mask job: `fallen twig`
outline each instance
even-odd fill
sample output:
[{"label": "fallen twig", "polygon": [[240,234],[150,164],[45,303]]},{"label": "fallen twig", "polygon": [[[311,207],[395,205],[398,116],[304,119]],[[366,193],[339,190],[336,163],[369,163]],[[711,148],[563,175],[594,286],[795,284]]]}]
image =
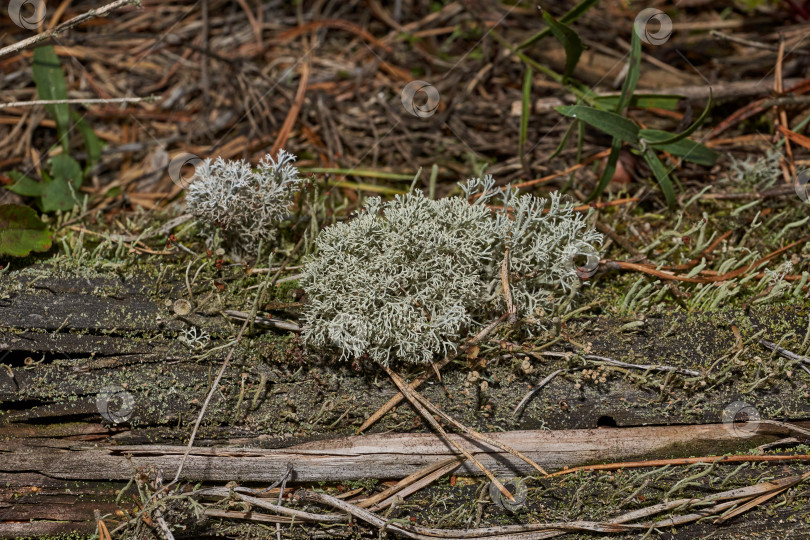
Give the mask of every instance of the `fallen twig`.
[{"label": "fallen twig", "polygon": [[[260,316],[256,316],[252,319],[255,325],[280,329],[299,333],[303,330],[298,324],[288,321]],[[250,314],[244,312],[233,310],[225,310],[224,313],[226,316],[234,319],[240,321],[250,322]]]},{"label": "fallen twig", "polygon": [[140,7],[141,0],[117,0],[100,8],[90,10],[53,28],[41,33],[8,46],[0,49],[0,57],[21,50],[51,38],[56,35],[94,18],[103,17],[115,10],[127,5],[136,5]]},{"label": "fallen twig", "polygon": [[[625,362],[602,356],[587,354],[582,357],[587,360],[603,362],[614,366],[649,371],[653,371],[672,372],[684,375],[693,376],[698,376],[701,374],[694,370],[666,365],[652,365],[634,364]],[[564,358],[571,353],[552,352],[539,352],[542,356]]]},{"label": "fallen twig", "polygon": [[410,388],[399,376],[386,366],[382,367],[400,390],[414,407],[418,410],[421,415],[442,438],[456,448],[456,450],[475,465],[480,471],[484,473],[503,495],[511,501],[515,500],[512,495],[495,476],[490,470],[486,467],[457,441],[449,437],[447,433],[429,411],[427,411],[415,395],[415,391]]},{"label": "fallen twig", "polygon": [[741,455],[709,456],[652,460],[623,462],[583,466],[569,468],[550,474],[549,477],[555,477],[580,472],[589,472],[615,470],[635,468],[660,467],[670,465],[690,465],[698,463],[725,463],[758,462],[801,461],[810,461],[810,454],[797,454],[795,455]]},{"label": "fallen twig", "polygon": [[244,332],[248,325],[248,321],[246,319],[235,340],[218,373],[204,402],[196,420],[185,451],[182,457],[175,476],[171,483],[167,485],[167,487],[177,482],[179,479],[188,456],[193,446],[196,435],[209,403],[224,373],[228,366],[236,348],[241,341]]},{"label": "fallen twig", "polygon": [[662,279],[705,284],[726,281],[742,276],[747,272],[791,249],[797,246],[805,244],[810,239],[810,235],[802,238],[777,250],[766,256],[750,264],[741,267],[721,275],[716,275],[704,277],[691,277],[673,274],[669,272],[662,271],[651,265],[633,263],[622,261],[606,261],[605,266],[609,269],[618,269],[639,271]]},{"label": "fallen twig", "polygon": [[781,356],[790,360],[799,361],[806,364],[810,365],[810,358],[804,357],[792,352],[764,339],[760,339],[759,343],[764,346],[770,350],[775,352]]},{"label": "fallen twig", "polygon": [[[404,399],[404,395],[400,392],[394,396],[366,420],[357,430],[358,434],[363,432],[376,422],[389,411],[395,407]],[[466,350],[480,342],[500,325],[507,318],[508,312],[488,325],[480,332],[461,347],[461,350]],[[410,388],[415,390],[425,382],[431,378],[434,373],[426,370],[424,374],[416,378],[409,384]],[[434,372],[438,372],[438,370],[447,365],[456,355],[450,355],[441,360],[440,362],[433,364]]]},{"label": "fallen twig", "polygon": [[525,396],[517,406],[513,412],[513,415],[516,416],[520,415],[526,405],[532,398],[536,393],[552,380],[559,374],[567,370],[564,369],[558,369],[546,377],[534,388]]},{"label": "fallen twig", "polygon": [[70,104],[94,104],[125,103],[148,102],[156,101],[159,98],[152,96],[147,97],[135,97],[113,98],[90,98],[84,99],[80,98],[72,99],[50,100],[37,100],[21,102],[12,102],[0,104],[0,109],[19,107],[27,107],[41,105]]}]

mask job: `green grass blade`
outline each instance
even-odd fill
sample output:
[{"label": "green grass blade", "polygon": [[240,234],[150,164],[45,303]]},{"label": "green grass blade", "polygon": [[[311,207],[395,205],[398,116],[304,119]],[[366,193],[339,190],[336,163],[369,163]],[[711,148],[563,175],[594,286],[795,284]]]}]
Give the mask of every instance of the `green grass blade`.
[{"label": "green grass blade", "polygon": [[[630,98],[626,106],[636,108],[655,108],[667,110],[676,110],[679,102],[684,96],[669,94],[633,94]],[[621,98],[621,95],[612,95],[608,96],[599,96],[594,99],[597,104],[609,109],[616,109]]]},{"label": "green grass blade", "polygon": [[559,144],[552,154],[547,158],[550,160],[558,156],[561,152],[565,146],[570,135],[574,128],[582,124],[578,120],[574,120],[568,127],[565,132]]},{"label": "green grass blade", "polygon": [[559,112],[565,116],[576,118],[622,141],[637,145],[639,140],[638,136],[639,129],[636,124],[624,117],[613,112],[598,110],[591,107],[580,105],[575,105],[571,106],[561,106],[554,108]]},{"label": "green grass blade", "polygon": [[342,175],[362,177],[392,180],[405,181],[412,182],[414,177],[413,174],[405,174],[365,169],[322,168],[314,167],[309,168],[300,168],[299,171],[303,173],[316,173]]},{"label": "green grass blade", "polygon": [[91,170],[94,165],[100,161],[102,151],[104,144],[85,120],[75,111],[71,111],[71,116],[83,139],[88,156],[85,168],[86,175]]},{"label": "green grass blade", "polygon": [[563,75],[563,81],[567,80],[570,76],[577,64],[584,48],[581,40],[576,32],[566,25],[554,19],[548,12],[544,11],[543,17],[549,28],[558,41],[563,45],[566,55],[565,65]]},{"label": "green grass blade", "polygon": [[656,180],[660,187],[664,195],[669,208],[675,207],[675,192],[671,181],[669,177],[669,173],[664,165],[658,157],[652,148],[645,148],[643,155],[645,160],[650,167]]},{"label": "green grass blade", "polygon": [[663,144],[656,141],[663,141],[670,137],[670,133],[664,131],[647,129],[639,132],[640,136],[644,138],[648,146],[659,151],[664,151],[688,161],[698,164],[708,166],[713,166],[719,157],[719,153],[691,139],[684,139],[671,143]]},{"label": "green grass blade", "polygon": [[[698,129],[707,116],[712,104],[711,91],[710,89],[710,96],[706,106],[700,116],[685,130],[679,134],[671,135],[667,138],[663,140],[651,141],[658,145],[666,145],[674,143],[686,138]],[[646,138],[641,133],[642,138]]]},{"label": "green grass blade", "polygon": [[531,67],[527,67],[525,72],[522,90],[522,100],[521,117],[519,137],[519,152],[521,164],[526,168],[524,151],[526,144],[529,120],[531,112],[531,90],[533,71]]},{"label": "green grass blade", "polygon": [[343,187],[363,191],[391,195],[403,194],[407,193],[407,190],[399,189],[386,186],[382,186],[356,182],[344,181],[328,181],[329,186]]},{"label": "green grass blade", "polygon": [[622,140],[615,136],[611,145],[611,151],[596,188],[586,200],[587,203],[597,198],[604,191],[614,175],[622,146]]},{"label": "green grass blade", "polygon": [[[59,59],[51,45],[34,49],[32,71],[39,98],[43,100],[64,100],[68,99],[65,80]],[[70,118],[68,104],[51,104],[45,106],[46,110],[56,123],[61,146],[66,152],[68,149],[68,135]]]},{"label": "green grass blade", "polygon": [[[565,23],[570,23],[577,19],[591,7],[596,4],[599,0],[583,0],[559,19],[560,22]],[[517,48],[518,50],[523,49],[532,45],[541,39],[551,34],[550,28],[546,28],[541,31],[520,44]]]},{"label": "green grass blade", "polygon": [[628,70],[623,83],[621,93],[615,111],[620,114],[630,102],[633,95],[640,76],[641,41],[637,32],[633,32],[631,40],[631,49],[628,61]]}]

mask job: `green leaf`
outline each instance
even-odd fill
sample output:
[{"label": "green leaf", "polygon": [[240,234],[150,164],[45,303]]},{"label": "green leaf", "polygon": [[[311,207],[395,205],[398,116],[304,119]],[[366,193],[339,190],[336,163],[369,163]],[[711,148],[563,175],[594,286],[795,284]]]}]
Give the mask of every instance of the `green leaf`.
[{"label": "green leaf", "polygon": [[643,153],[643,157],[650,167],[656,180],[660,187],[665,197],[668,207],[673,208],[675,204],[675,192],[667,170],[656,154],[654,150],[650,148],[646,148]]},{"label": "green leaf", "polygon": [[[596,4],[598,0],[584,0],[570,10],[559,19],[560,22],[565,23],[569,23],[577,19],[591,7]],[[518,50],[523,49],[535,43],[550,34],[551,32],[550,28],[546,28],[541,31],[522,43],[517,48]]]},{"label": "green leaf", "polygon": [[613,112],[597,110],[591,107],[580,105],[575,105],[571,106],[559,106],[554,109],[564,115],[569,117],[576,118],[604,132],[625,142],[637,145],[639,129],[636,124],[624,117]]},{"label": "green leaf", "polygon": [[[67,93],[65,80],[58,57],[55,53],[52,46],[46,46],[35,49],[33,57],[33,76],[40,100],[67,100]],[[55,120],[61,145],[64,150],[68,151],[69,111],[69,104],[50,104],[45,107],[50,116]]]},{"label": "green leaf", "polygon": [[95,164],[99,162],[104,144],[98,137],[86,121],[75,111],[71,111],[71,116],[83,139],[88,156],[85,169],[85,177]]},{"label": "green leaf", "polygon": [[17,257],[27,256],[31,251],[43,252],[50,249],[52,241],[51,237],[52,233],[45,224],[38,217],[35,211],[28,206],[10,205],[0,205],[0,255],[9,255]]},{"label": "green leaf", "polygon": [[71,157],[65,154],[59,154],[51,158],[51,175],[54,181],[61,181],[73,184],[74,188],[78,190],[82,182],[82,172],[79,163]]},{"label": "green leaf", "polygon": [[531,112],[531,88],[533,72],[532,67],[527,67],[524,77],[522,92],[522,102],[521,117],[519,137],[519,152],[521,163],[525,166],[525,158],[524,153],[527,136],[529,119]]},{"label": "green leaf", "polygon": [[631,40],[631,49],[628,62],[628,70],[623,83],[620,97],[615,109],[617,113],[621,114],[624,109],[629,103],[635,90],[640,75],[641,43],[638,32],[633,32]]},{"label": "green leaf", "polygon": [[[41,207],[44,212],[50,212],[58,210],[66,211],[72,209],[75,203],[74,192],[71,187],[75,171],[70,163],[65,160],[56,160],[56,173],[61,176],[52,178],[47,172],[42,171],[43,179],[43,185],[41,199]],[[52,167],[55,162],[52,160]]]},{"label": "green leaf", "polygon": [[[658,139],[654,144],[661,145],[667,145],[678,141],[684,139],[697,130],[697,129],[706,117],[710,109],[712,101],[711,94],[711,88],[710,91],[710,96],[706,106],[698,119],[684,131],[678,134],[672,135],[664,140]],[[640,133],[641,137],[646,139],[646,138]],[[658,131],[658,133],[663,133],[665,132]]]},{"label": "green leaf", "polygon": [[[684,98],[683,96],[670,94],[634,94],[629,100],[626,106],[636,108],[655,108],[667,110],[676,110],[680,100]],[[620,101],[620,96],[615,95],[609,96],[598,96],[594,98],[598,105],[602,105],[606,108],[615,109]]]},{"label": "green leaf", "polygon": [[553,159],[559,155],[565,146],[570,135],[574,128],[581,124],[576,120],[572,122],[566,130],[559,144],[552,154],[548,158],[549,161]]},{"label": "green leaf", "polygon": [[75,203],[72,192],[68,183],[63,181],[55,180],[45,184],[41,198],[43,211],[48,212],[59,210],[66,211],[72,209]]},{"label": "green leaf", "polygon": [[688,161],[702,165],[711,166],[715,164],[720,154],[702,144],[690,139],[683,139],[674,143],[663,144],[657,141],[666,141],[672,134],[659,130],[646,129],[640,130],[640,134],[650,147],[660,151],[664,151]]},{"label": "green leaf", "polygon": [[16,182],[6,187],[8,190],[19,195],[33,197],[37,197],[41,196],[43,184],[34,180],[24,174],[17,171],[11,171],[7,174]]},{"label": "green leaf", "polygon": [[570,76],[577,64],[584,48],[582,42],[577,33],[565,24],[554,19],[548,12],[544,11],[543,17],[556,39],[561,42],[565,50],[566,56],[565,66],[563,74],[563,81],[567,80]]},{"label": "green leaf", "polygon": [[587,198],[585,202],[590,202],[599,196],[605,189],[613,177],[616,167],[622,146],[622,141],[619,137],[614,137],[611,144],[611,150],[606,163],[599,180],[598,184],[593,193]]}]

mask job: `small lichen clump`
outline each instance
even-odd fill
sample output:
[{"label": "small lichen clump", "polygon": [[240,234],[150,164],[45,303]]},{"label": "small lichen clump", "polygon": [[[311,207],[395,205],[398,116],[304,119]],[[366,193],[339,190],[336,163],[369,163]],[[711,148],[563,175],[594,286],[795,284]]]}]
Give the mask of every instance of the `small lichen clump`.
[{"label": "small lichen clump", "polygon": [[[461,184],[466,196],[431,200],[416,192],[385,203],[378,198],[370,198],[355,219],[326,228],[316,241],[316,254],[306,262],[301,283],[309,298],[304,315],[304,338],[314,346],[336,346],[344,357],[365,355],[385,365],[395,359],[416,362],[430,362],[436,354],[449,354],[473,327],[503,313],[507,306],[500,272],[508,249],[509,285],[519,316],[540,327],[543,310],[550,310],[578,284],[575,259],[579,255],[591,256],[602,237],[587,226],[586,217],[577,213],[554,192],[548,201],[529,195],[517,197],[513,191],[496,190],[491,176]],[[494,212],[486,205],[499,197],[504,209]]]},{"label": "small lichen clump", "polygon": [[769,148],[764,155],[759,156],[755,159],[750,156],[743,160],[736,159],[734,156],[730,156],[731,160],[729,177],[736,182],[740,182],[750,189],[766,189],[771,187],[781,178],[782,174],[781,164],[782,154],[779,149]]},{"label": "small lichen clump", "polygon": [[291,164],[296,157],[282,149],[275,160],[268,153],[254,171],[249,163],[242,160],[207,159],[197,166],[194,181],[188,186],[186,200],[187,210],[206,224],[221,228],[225,233],[226,238],[235,246],[245,248],[273,238],[276,233],[276,225],[286,217],[295,194],[301,186],[298,169]]}]

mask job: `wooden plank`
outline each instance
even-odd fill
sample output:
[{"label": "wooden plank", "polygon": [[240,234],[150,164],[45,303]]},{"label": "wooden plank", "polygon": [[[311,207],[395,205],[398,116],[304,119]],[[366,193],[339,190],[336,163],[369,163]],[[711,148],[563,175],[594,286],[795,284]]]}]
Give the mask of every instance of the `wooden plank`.
[{"label": "wooden plank", "polygon": [[[295,481],[306,482],[359,480],[365,478],[400,479],[428,465],[455,456],[455,451],[444,441],[432,433],[390,433],[314,442],[276,450],[232,447],[193,448],[182,473],[188,481],[239,482],[273,482],[284,474],[289,463],[293,466]],[[614,429],[517,431],[490,434],[494,438],[523,452],[549,471],[598,462],[714,454],[746,449],[777,438],[773,430],[763,426],[754,438],[741,438],[739,433],[718,424]],[[173,445],[84,445],[56,439],[0,442],[0,451],[5,456],[0,464],[0,472],[8,474],[18,471],[36,472],[52,478],[86,480],[128,480],[134,468],[161,470],[167,475],[177,467],[186,447]],[[528,465],[499,450],[458,435],[452,435],[498,475],[526,475],[534,472]],[[457,469],[457,474],[470,475],[480,474],[476,467],[466,464]]]}]

